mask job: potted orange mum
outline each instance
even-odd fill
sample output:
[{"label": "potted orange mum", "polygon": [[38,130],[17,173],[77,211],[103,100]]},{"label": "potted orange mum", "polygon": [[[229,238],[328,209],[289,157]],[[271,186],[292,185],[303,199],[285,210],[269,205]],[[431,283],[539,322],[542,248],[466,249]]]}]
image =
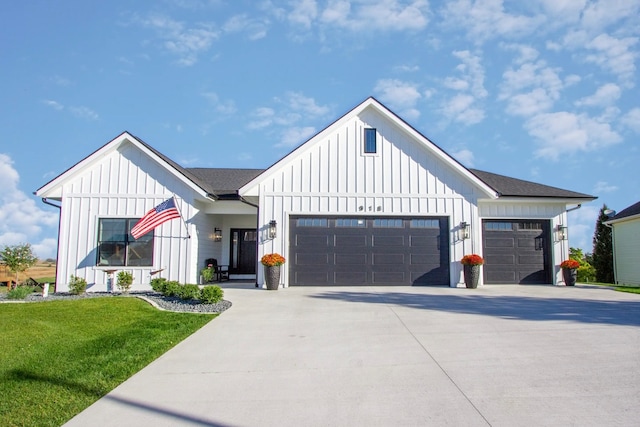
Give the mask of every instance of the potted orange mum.
[{"label": "potted orange mum", "polygon": [[480,255],[476,254],[470,254],[465,256],[460,260],[463,266],[464,278],[466,287],[475,289],[478,285],[480,275],[481,267],[484,263],[483,259]]},{"label": "potted orange mum", "polygon": [[574,286],[577,280],[577,270],[580,265],[579,262],[573,259],[566,259],[560,265],[561,269],[562,267],[563,279],[566,286]]},{"label": "potted orange mum", "polygon": [[264,267],[265,280],[266,286],[268,290],[276,290],[279,288],[280,280],[280,266],[284,264],[286,261],[284,257],[277,253],[273,253],[269,254],[265,254],[261,259],[261,263]]}]

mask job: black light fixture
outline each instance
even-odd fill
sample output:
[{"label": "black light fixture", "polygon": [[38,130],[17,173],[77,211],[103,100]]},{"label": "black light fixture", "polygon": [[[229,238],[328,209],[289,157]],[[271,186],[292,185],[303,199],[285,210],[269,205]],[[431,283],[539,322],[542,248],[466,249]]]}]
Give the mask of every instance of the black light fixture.
[{"label": "black light fixture", "polygon": [[557,233],[557,240],[560,241],[564,240],[568,240],[568,226],[558,225],[556,229]]},{"label": "black light fixture", "polygon": [[272,220],[269,222],[268,235],[270,239],[275,239],[277,236],[277,223],[275,220]]},{"label": "black light fixture", "polygon": [[222,239],[222,230],[216,227],[214,230],[213,236],[213,240],[217,242],[220,242]]},{"label": "black light fixture", "polygon": [[460,227],[459,238],[461,240],[465,240],[470,238],[470,224],[464,221],[460,223]]}]

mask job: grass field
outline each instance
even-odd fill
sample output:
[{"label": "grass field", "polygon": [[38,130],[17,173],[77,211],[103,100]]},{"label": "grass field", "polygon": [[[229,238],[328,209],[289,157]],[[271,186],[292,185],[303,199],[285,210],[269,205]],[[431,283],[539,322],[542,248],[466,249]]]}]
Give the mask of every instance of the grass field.
[{"label": "grass field", "polygon": [[[55,282],[56,264],[43,261],[39,261],[38,263],[23,273],[19,273],[18,276],[19,281],[22,281],[30,277],[37,280],[41,283],[47,282],[51,283]],[[5,282],[9,280],[15,280],[15,274],[9,271],[4,264],[0,264],[0,282]]]},{"label": "grass field", "polygon": [[124,298],[98,298],[70,301],[57,301],[21,304],[0,304],[0,321],[3,326],[0,342],[1,353],[0,366],[0,426],[59,426],[68,420],[215,317],[211,315],[163,312],[138,299]]}]

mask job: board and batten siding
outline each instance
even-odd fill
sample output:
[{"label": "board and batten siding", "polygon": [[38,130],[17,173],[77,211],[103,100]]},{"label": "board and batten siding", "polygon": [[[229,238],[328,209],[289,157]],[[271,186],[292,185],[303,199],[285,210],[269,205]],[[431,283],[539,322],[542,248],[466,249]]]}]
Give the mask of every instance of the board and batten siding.
[{"label": "board and batten siding", "polygon": [[640,254],[640,218],[637,219],[615,223],[613,228],[614,238],[613,240],[614,246],[615,278],[617,284],[640,286],[640,264],[638,261]]},{"label": "board and batten siding", "polygon": [[125,144],[81,171],[64,184],[62,191],[61,223],[59,237],[60,248],[57,277],[57,291],[68,290],[68,282],[71,274],[86,279],[90,291],[107,291],[107,267],[97,267],[97,254],[98,222],[99,218],[140,218],[150,209],[175,194],[178,207],[189,228],[189,234],[182,220],[176,219],[166,222],[155,229],[153,266],[147,267],[121,266],[117,269],[133,272],[134,276],[132,290],[148,289],[152,271],[164,269],[158,276],[184,283],[197,283],[198,274],[197,270],[198,254],[194,248],[198,248],[198,229],[205,229],[209,220],[206,215],[199,215],[193,201],[198,194],[148,156],[130,144]]},{"label": "board and batten siding", "polygon": [[[552,276],[554,281],[553,284],[558,284],[563,281],[560,265],[562,261],[569,258],[569,241],[565,240],[560,241],[556,239],[556,235],[555,231],[559,225],[567,225],[566,203],[533,203],[499,200],[494,201],[480,201],[478,206],[480,219],[498,219],[511,220],[544,219],[550,221],[551,237],[550,235],[552,258],[554,268]],[[569,240],[571,235],[571,231],[569,229]]]},{"label": "board and batten siding", "polygon": [[[451,166],[384,117],[365,111],[330,133],[321,134],[292,153],[263,178],[259,185],[259,221],[262,233],[259,248],[259,256],[272,251],[287,255],[289,222],[289,215],[402,216],[428,217],[433,216],[447,216],[450,224],[451,287],[462,284],[461,267],[458,261],[465,254],[479,249],[473,246],[473,239],[458,241],[457,234],[460,222],[477,222],[477,199],[480,191]],[[377,132],[377,154],[363,154],[363,134],[365,128],[375,128]],[[266,239],[266,230],[270,219],[278,222],[278,237],[273,240]],[[285,267],[282,271],[285,285],[289,282]],[[258,281],[262,284],[263,278],[260,270]]]}]

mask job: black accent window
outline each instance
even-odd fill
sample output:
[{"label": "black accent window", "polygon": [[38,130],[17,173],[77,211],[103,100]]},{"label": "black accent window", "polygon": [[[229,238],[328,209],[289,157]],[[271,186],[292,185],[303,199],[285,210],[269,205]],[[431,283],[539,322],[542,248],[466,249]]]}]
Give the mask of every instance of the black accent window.
[{"label": "black accent window", "polygon": [[373,223],[373,226],[377,228],[403,228],[404,224],[402,219],[375,219]]},{"label": "black accent window", "polygon": [[364,153],[375,153],[377,152],[376,129],[372,128],[364,128]]},{"label": "black accent window", "polygon": [[366,222],[364,219],[348,218],[340,218],[335,220],[335,226],[338,227],[366,227]]},{"label": "black accent window", "polygon": [[430,228],[439,229],[440,227],[440,221],[437,219],[412,219],[411,222],[411,228]]},{"label": "black accent window", "polygon": [[513,231],[513,223],[511,222],[485,222],[484,226],[485,230],[498,231]]},{"label": "black accent window", "polygon": [[134,239],[130,232],[139,219],[137,218],[104,218],[99,219],[98,230],[97,253],[97,266],[153,266],[154,233],[150,232],[142,236],[138,239]]},{"label": "black accent window", "polygon": [[297,222],[297,227],[327,227],[328,223],[326,218],[299,218],[295,221]]}]

